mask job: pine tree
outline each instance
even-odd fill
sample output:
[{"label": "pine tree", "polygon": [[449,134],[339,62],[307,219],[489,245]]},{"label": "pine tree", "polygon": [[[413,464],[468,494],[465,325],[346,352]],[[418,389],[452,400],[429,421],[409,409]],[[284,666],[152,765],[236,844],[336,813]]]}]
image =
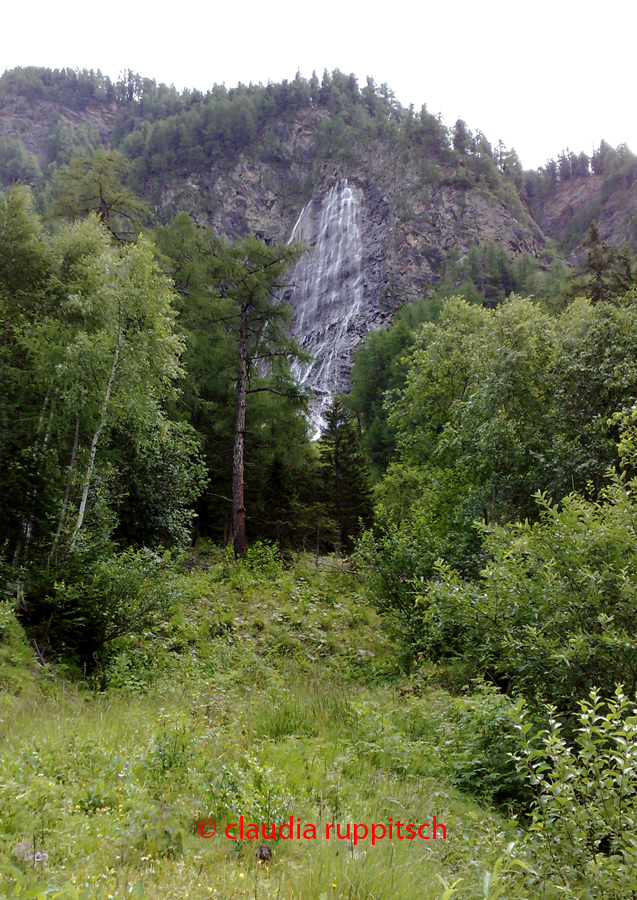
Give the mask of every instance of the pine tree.
[{"label": "pine tree", "polygon": [[[269,395],[279,398],[277,408],[288,405],[300,411],[306,400],[291,376],[289,364],[294,357],[306,358],[287,330],[290,308],[279,299],[288,268],[299,257],[299,247],[269,245],[249,235],[231,245],[206,228],[199,228],[185,213],[179,214],[170,228],[160,230],[160,248],[166,255],[175,284],[181,296],[179,322],[187,337],[186,367],[188,371],[183,398],[190,422],[204,437],[209,466],[212,500],[227,502],[232,508],[232,534],[236,557],[244,557],[247,547],[246,524],[246,467],[261,462],[252,452],[261,439],[265,424],[273,421],[275,412],[257,399]],[[288,416],[290,441],[298,443],[299,429],[293,427],[293,416]],[[247,434],[253,435],[246,460]],[[255,417],[255,407],[261,406],[261,417]]]},{"label": "pine tree", "polygon": [[55,211],[62,216],[73,218],[94,213],[113,236],[122,241],[135,241],[142,221],[148,214],[146,204],[135,195],[124,183],[129,167],[128,161],[119,151],[100,148],[90,157],[74,157],[69,164],[58,171],[54,179],[56,194]]},{"label": "pine tree", "polygon": [[575,296],[585,294],[595,303],[611,300],[624,294],[635,285],[636,275],[633,269],[635,262],[630,256],[626,248],[620,249],[602,240],[597,223],[592,221],[587,236],[581,245],[587,252],[585,260],[580,264],[572,284],[571,293]]},{"label": "pine tree", "polygon": [[320,441],[320,468],[325,507],[330,516],[337,525],[337,549],[351,549],[354,537],[360,532],[360,522],[365,526],[370,525],[373,517],[372,495],[369,468],[361,449],[356,428],[340,400],[335,399],[326,416],[327,428]]}]

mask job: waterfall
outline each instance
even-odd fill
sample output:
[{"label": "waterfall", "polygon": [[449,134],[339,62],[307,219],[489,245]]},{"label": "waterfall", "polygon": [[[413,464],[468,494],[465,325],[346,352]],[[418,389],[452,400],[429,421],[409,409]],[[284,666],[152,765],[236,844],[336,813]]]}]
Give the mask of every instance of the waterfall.
[{"label": "waterfall", "polygon": [[364,302],[365,286],[363,263],[363,243],[361,235],[361,207],[358,188],[351,188],[346,179],[342,179],[320,200],[313,200],[303,208],[295,225],[289,242],[299,242],[310,248],[294,268],[290,277],[288,296],[293,307],[292,331],[303,347],[314,359],[308,363],[294,363],[293,370],[296,378],[314,391],[315,399],[311,402],[310,417],[317,436],[325,426],[324,414],[335,394],[349,387],[349,373],[353,360],[353,352],[360,339],[357,329]]}]

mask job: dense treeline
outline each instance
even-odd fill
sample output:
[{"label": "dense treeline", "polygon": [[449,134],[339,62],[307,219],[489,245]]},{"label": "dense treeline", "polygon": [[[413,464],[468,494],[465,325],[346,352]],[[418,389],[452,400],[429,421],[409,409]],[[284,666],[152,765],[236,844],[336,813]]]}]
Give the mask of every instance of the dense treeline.
[{"label": "dense treeline", "polygon": [[597,238],[574,284],[594,296],[599,283],[589,274],[603,259],[606,293],[592,301],[581,296],[568,302],[564,311],[551,313],[540,303],[513,295],[494,309],[456,297],[444,301],[441,309],[430,301],[398,320],[388,331],[371,336],[357,356],[349,403],[359,417],[364,445],[381,476],[376,489],[375,531],[365,536],[367,567],[377,602],[398,625],[412,658],[426,656],[444,669],[453,683],[483,674],[536,701],[549,699],[567,714],[605,675],[604,690],[611,690],[616,682],[634,684],[634,640],[624,637],[633,613],[630,553],[636,511],[634,505],[634,418],[637,347],[637,300],[634,287],[626,293]]},{"label": "dense treeline", "polygon": [[250,236],[232,246],[183,214],[156,233],[156,244],[135,231],[136,198],[119,183],[118,158],[103,152],[71,168],[58,196],[68,223],[51,231],[34,210],[30,191],[18,186],[0,197],[0,320],[2,324],[0,427],[0,540],[5,598],[16,601],[42,655],[63,650],[92,667],[109,643],[128,631],[143,629],[170,598],[170,557],[203,533],[245,554],[245,538],[277,541],[281,548],[349,549],[362,521],[370,523],[371,507],[366,471],[353,423],[338,405],[319,445],[309,443],[303,395],[290,376],[289,361],[300,352],[284,328],[290,310],[278,300],[277,289],[297,250],[270,246]]},{"label": "dense treeline", "polygon": [[[115,118],[109,130],[109,147],[121,150],[132,162],[129,184],[149,198],[174,177],[206,172],[213,166],[233,165],[239,152],[248,152],[271,164],[288,167],[294,154],[289,141],[289,125],[300,112],[316,110],[322,114],[316,126],[314,163],[317,168],[327,160],[344,162],[355,158],[375,140],[391,140],[394,154],[416,153],[423,160],[423,177],[430,183],[450,183],[465,189],[480,187],[495,194],[516,216],[525,217],[518,193],[524,176],[516,153],[500,144],[494,149],[482,133],[473,134],[461,119],[450,129],[424,107],[419,111],[401,106],[387,84],[376,85],[370,77],[361,88],[355,76],[336,71],[307,79],[298,75],[291,81],[265,85],[215,86],[205,93],[197,90],[177,90],[127,71],[115,82],[95,71],[51,70],[29,67],[7,71],[0,78],[0,104],[22,105],[32,113],[39,108],[49,121],[46,149],[47,180],[57,167],[68,164],[74,154],[87,155],[103,145],[105,138],[89,116],[82,125],[73,128],[59,116],[63,108],[81,112],[93,108],[108,110]],[[0,182],[6,186],[11,183],[38,183],[39,161],[14,138],[0,139]],[[300,183],[297,188],[301,194],[308,188]]]},{"label": "dense treeline", "polygon": [[624,143],[614,148],[603,140],[590,158],[584,151],[578,154],[568,150],[559,155],[556,160],[550,158],[545,165],[537,170],[525,173],[525,189],[529,199],[540,201],[549,197],[557,186],[576,178],[585,178],[591,175],[603,176],[604,186],[607,192],[622,181],[632,183],[637,173],[637,157]]}]

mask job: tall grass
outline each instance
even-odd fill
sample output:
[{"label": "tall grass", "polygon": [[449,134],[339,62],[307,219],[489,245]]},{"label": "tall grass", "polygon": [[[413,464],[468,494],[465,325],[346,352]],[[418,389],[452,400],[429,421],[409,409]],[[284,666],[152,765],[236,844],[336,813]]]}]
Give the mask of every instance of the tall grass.
[{"label": "tall grass", "polygon": [[[238,587],[214,569],[208,576],[184,576],[184,607],[162,632],[116,648],[118,683],[93,693],[84,685],[39,681],[18,695],[2,694],[0,712],[0,862],[6,865],[0,896],[34,897],[54,888],[77,900],[221,898],[347,900],[443,898],[446,884],[457,882],[454,897],[482,897],[482,879],[513,829],[491,812],[462,797],[447,782],[439,745],[442,697],[401,697],[381,674],[391,669],[391,650],[372,611],[361,609],[356,584],[340,575],[281,572],[271,583],[243,570]],[[447,840],[383,840],[376,844],[324,838],[326,823],[424,822],[434,815],[447,826]],[[254,858],[259,841],[229,841],[222,830],[242,814],[246,821],[282,823],[296,817],[317,827],[317,840],[275,840],[269,864]],[[200,818],[215,818],[218,833],[208,841],[194,829]],[[277,650],[286,634],[294,637],[296,649],[292,655]],[[326,634],[334,644],[329,654],[322,649]]]}]

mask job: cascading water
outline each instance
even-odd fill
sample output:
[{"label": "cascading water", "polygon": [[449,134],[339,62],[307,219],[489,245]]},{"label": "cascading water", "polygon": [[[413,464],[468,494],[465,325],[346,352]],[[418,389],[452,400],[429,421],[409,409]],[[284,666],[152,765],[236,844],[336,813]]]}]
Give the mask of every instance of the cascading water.
[{"label": "cascading water", "polygon": [[287,296],[294,309],[291,329],[303,347],[314,359],[308,363],[295,363],[293,371],[298,380],[313,390],[315,398],[310,405],[310,418],[317,436],[325,425],[325,413],[335,394],[348,388],[354,349],[360,340],[360,330],[357,326],[365,302],[365,278],[363,260],[360,191],[343,178],[320,200],[313,200],[302,210],[291,235],[290,243],[297,241],[310,248],[297,264],[291,274]]}]

